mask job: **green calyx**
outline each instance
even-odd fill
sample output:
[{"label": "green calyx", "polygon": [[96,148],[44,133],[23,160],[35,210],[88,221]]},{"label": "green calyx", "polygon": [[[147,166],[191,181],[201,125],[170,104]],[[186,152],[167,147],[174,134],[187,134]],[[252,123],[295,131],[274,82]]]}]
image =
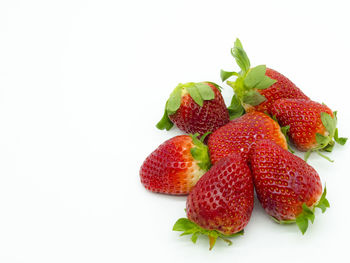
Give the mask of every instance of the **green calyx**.
[{"label": "green calyx", "polygon": [[227,108],[229,113],[230,119],[231,120],[235,119],[241,116],[245,113],[245,111],[241,103],[236,94],[232,97],[232,98],[230,106]]},{"label": "green calyx", "polygon": [[319,133],[316,133],[316,140],[318,145],[314,148],[309,150],[304,156],[304,160],[307,161],[309,157],[312,152],[316,152],[322,157],[326,159],[331,162],[334,162],[329,157],[321,153],[320,151],[331,152],[332,152],[333,148],[334,148],[335,142],[341,145],[345,145],[347,138],[341,137],[338,136],[337,119],[337,111],[332,112],[334,116],[333,118],[330,114],[323,112],[321,112],[321,120],[327,132],[326,136]]},{"label": "green calyx", "polygon": [[176,222],[173,227],[173,231],[183,231],[183,233],[179,236],[188,235],[192,235],[191,239],[194,244],[197,240],[199,235],[204,235],[208,236],[209,240],[209,246],[210,244],[209,251],[213,248],[215,244],[217,239],[219,238],[223,240],[229,244],[227,245],[232,245],[232,241],[227,238],[229,238],[235,237],[233,236],[243,235],[244,231],[242,229],[241,231],[231,235],[225,235],[216,230],[208,230],[203,228],[199,226],[195,223],[186,218],[181,218],[176,221]]},{"label": "green calyx", "polygon": [[197,133],[193,135],[189,135],[191,136],[193,141],[194,147],[190,150],[193,157],[197,162],[198,166],[203,170],[207,171],[210,169],[211,165],[208,148],[207,145],[204,144],[204,140],[208,134],[212,133],[210,132],[206,132],[199,140],[198,138],[199,134]]},{"label": "green calyx", "polygon": [[[239,39],[236,39],[234,46],[231,50],[231,54],[232,54],[241,70],[240,72],[230,72],[222,70],[221,71],[220,75],[223,82],[233,76],[237,77],[235,81],[227,81],[226,83],[233,88],[236,98],[232,102],[229,108],[237,109],[235,111],[231,110],[234,115],[239,114],[243,109],[242,104],[248,104],[254,106],[258,105],[267,99],[257,91],[268,88],[276,82],[276,80],[272,79],[265,75],[266,71],[266,65],[261,65],[251,68],[249,59],[246,53],[243,48],[242,44]],[[238,107],[238,102],[241,106],[241,108]]]},{"label": "green calyx", "polygon": [[309,220],[312,224],[313,223],[315,218],[315,208],[320,208],[323,214],[326,210],[326,209],[330,207],[329,201],[326,199],[326,195],[327,191],[325,187],[320,199],[319,200],[314,206],[310,207],[309,207],[304,203],[302,206],[302,212],[297,216],[295,220],[279,220],[273,217],[271,218],[275,221],[280,224],[289,224],[296,223],[298,227],[304,236],[309,224]]},{"label": "green calyx", "polygon": [[166,103],[164,113],[162,119],[157,123],[156,127],[161,130],[165,129],[169,130],[173,127],[173,123],[171,121],[168,116],[174,114],[180,108],[181,104],[182,96],[188,93],[197,104],[202,107],[205,100],[211,100],[215,98],[215,94],[211,87],[208,84],[215,86],[220,92],[221,88],[216,84],[211,82],[200,82],[198,83],[190,82],[183,84],[180,83],[173,91],[170,95]]}]

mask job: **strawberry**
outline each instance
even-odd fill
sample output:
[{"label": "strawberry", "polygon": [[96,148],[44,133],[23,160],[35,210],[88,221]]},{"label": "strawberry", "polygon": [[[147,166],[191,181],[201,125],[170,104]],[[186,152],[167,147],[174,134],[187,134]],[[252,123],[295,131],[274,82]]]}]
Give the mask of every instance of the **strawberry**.
[{"label": "strawberry", "polygon": [[338,129],[336,128],[337,122],[336,112],[332,112],[332,110],[325,105],[310,100],[292,99],[281,99],[274,102],[274,103],[271,107],[271,114],[275,116],[281,126],[289,126],[288,135],[293,144],[301,151],[307,151],[306,160],[312,151],[317,151],[322,156],[329,159],[318,151],[320,150],[331,152],[335,144],[334,140],[341,145],[344,145],[347,139],[338,137]]},{"label": "strawberry", "polygon": [[179,84],[171,94],[166,104],[163,118],[157,123],[156,127],[162,130],[164,129],[169,130],[173,127],[174,123],[181,130],[187,133],[191,133],[192,134],[197,133],[201,136],[207,132],[214,131],[229,122],[229,114],[221,94],[220,88],[217,84],[210,82],[205,82],[195,83],[192,82],[184,84]]},{"label": "strawberry", "polygon": [[250,170],[246,162],[237,154],[232,154],[223,158],[216,164],[205,174],[201,178],[188,196],[186,206],[187,218],[181,218],[174,224],[173,231],[184,231],[183,235],[192,234],[192,241],[195,243],[199,234],[208,235],[211,250],[218,237],[231,244],[231,242],[228,238],[236,235],[243,234],[243,229],[248,223],[253,209],[254,201],[254,191],[253,182]]},{"label": "strawberry", "polygon": [[326,195],[326,189],[322,192],[322,187],[319,175],[315,170],[303,160],[282,148],[270,140],[260,140],[252,150],[250,156],[250,163],[257,196],[262,206],[268,214],[274,218],[278,223],[296,223],[303,234],[307,231],[309,219],[313,224],[315,208],[320,208],[324,213],[329,204]]},{"label": "strawberry", "polygon": [[265,138],[271,139],[284,148],[287,149],[287,144],[286,139],[280,129],[278,123],[265,114],[260,112],[249,112],[238,118],[233,120],[210,135],[208,142],[209,151],[212,164],[215,164],[219,159],[234,152],[241,154],[244,160],[247,160],[250,148],[255,144],[257,140]]},{"label": "strawberry", "polygon": [[188,135],[182,135],[174,137],[166,141],[148,156],[142,165],[140,171],[141,182],[145,188],[153,192],[177,195],[187,195],[199,179],[209,168],[211,166],[207,146],[203,143],[204,135],[200,140],[196,138],[198,134],[192,136]]},{"label": "strawberry", "polygon": [[276,100],[282,98],[292,98],[309,99],[295,84],[282,74],[272,69],[268,68],[264,65],[260,65],[250,69],[250,61],[239,39],[237,39],[231,52],[241,70],[239,73],[235,72],[227,72],[221,69],[221,78],[223,82],[232,76],[238,77],[235,81],[227,81],[227,84],[231,86],[234,90],[235,94],[229,107],[229,111],[233,117],[241,115],[244,111],[244,109],[248,112],[253,110],[270,113],[269,110],[272,103]]}]

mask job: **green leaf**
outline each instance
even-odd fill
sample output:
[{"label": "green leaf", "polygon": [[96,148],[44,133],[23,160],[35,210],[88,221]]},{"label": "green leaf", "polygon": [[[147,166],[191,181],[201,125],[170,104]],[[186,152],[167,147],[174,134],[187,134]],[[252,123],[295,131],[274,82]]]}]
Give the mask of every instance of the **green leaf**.
[{"label": "green leaf", "polygon": [[240,75],[236,72],[229,72],[222,70],[220,71],[220,75],[222,82],[223,82],[232,76],[238,76]]},{"label": "green leaf", "polygon": [[266,89],[273,85],[273,84],[277,82],[277,80],[272,79],[267,76],[263,76],[265,77],[255,86],[256,89],[260,89],[261,90]]},{"label": "green leaf", "polygon": [[193,157],[193,158],[197,160],[201,158],[202,155],[200,150],[197,148],[191,148],[191,154]]},{"label": "green leaf", "polygon": [[234,95],[232,98],[230,106],[227,108],[230,116],[230,120],[232,120],[241,116],[246,112],[241,104],[241,103],[237,97],[237,95]]},{"label": "green leaf", "polygon": [[211,84],[211,85],[216,87],[221,93],[222,91],[222,87],[217,84],[213,82],[207,81],[203,82],[204,83]]},{"label": "green leaf", "polygon": [[266,65],[259,65],[249,70],[249,71],[244,80],[244,85],[249,88],[253,88],[264,79],[266,71]]},{"label": "green leaf", "polygon": [[324,151],[328,152],[332,152],[335,145],[334,143],[330,143],[323,148],[321,149]]},{"label": "green leaf", "polygon": [[308,222],[310,219],[311,223],[313,223],[315,218],[314,211],[312,210],[304,203],[302,206],[303,210],[300,215],[296,218],[296,223],[303,234],[305,233],[308,227]]},{"label": "green leaf", "polygon": [[201,136],[200,141],[203,143],[205,139],[208,135],[212,133],[210,130],[209,132],[207,132]]},{"label": "green leaf", "polygon": [[336,128],[335,131],[334,135],[334,139],[337,143],[341,145],[345,145],[347,141],[348,138],[342,137],[338,137],[338,128]]},{"label": "green leaf", "polygon": [[215,94],[211,87],[207,84],[205,83],[196,83],[195,86],[197,89],[200,95],[203,100],[211,100],[215,98]]},{"label": "green leaf", "polygon": [[324,126],[329,133],[331,138],[332,136],[333,138],[336,127],[336,118],[332,118],[328,113],[322,112],[321,113],[321,119]]},{"label": "green leaf", "polygon": [[312,150],[308,150],[305,154],[304,156],[304,160],[306,163],[309,158],[312,152]]},{"label": "green leaf", "polygon": [[330,140],[331,139],[327,136],[325,136],[319,133],[316,133],[316,140],[320,148],[322,148],[329,144]]},{"label": "green leaf", "polygon": [[296,219],[296,223],[303,235],[305,233],[308,227],[308,220],[305,218],[301,217]]},{"label": "green leaf", "polygon": [[181,218],[177,220],[173,227],[173,231],[185,231],[196,228],[196,224],[186,218]]},{"label": "green leaf", "polygon": [[243,49],[243,46],[241,42],[237,37],[236,40],[234,44],[235,49],[236,48],[240,48]]},{"label": "green leaf", "polygon": [[198,136],[198,134],[194,134],[196,135],[191,135],[194,146],[190,151],[192,156],[197,161],[198,166],[203,170],[208,171],[211,166],[211,163],[208,148],[202,141],[197,138]]},{"label": "green leaf", "polygon": [[246,88],[244,86],[244,79],[243,77],[239,77],[234,81],[227,81],[226,83],[233,88],[235,95],[240,99],[242,99],[244,94],[246,93]]},{"label": "green leaf", "polygon": [[198,105],[202,107],[203,105],[203,100],[196,86],[194,85],[192,85],[186,88],[192,98]]},{"label": "green leaf", "polygon": [[315,207],[320,208],[322,211],[323,214],[326,210],[326,209],[330,207],[329,201],[326,198],[326,192],[327,194],[326,185],[323,192],[323,193],[320,199]]},{"label": "green leaf", "polygon": [[[287,133],[289,132],[290,128],[290,126],[288,125],[286,126],[284,126],[280,128],[282,133],[287,137],[288,136]],[[276,118],[275,116],[274,114],[274,118]],[[273,120],[277,121],[275,119]]]},{"label": "green leaf", "polygon": [[189,235],[193,234],[194,229],[193,231],[193,229],[189,229],[180,234],[180,236]]},{"label": "green leaf", "polygon": [[337,111],[333,111],[334,118],[338,119],[337,118]]},{"label": "green leaf", "polygon": [[253,106],[257,106],[258,105],[266,100],[266,98],[258,92],[253,90],[251,90],[249,91],[243,95],[243,102],[245,103]]},{"label": "green leaf", "polygon": [[156,127],[161,130],[162,130],[166,129],[167,131],[171,129],[173,127],[173,123],[171,121],[168,116],[167,110],[166,108],[168,107],[165,107],[164,113],[162,119],[157,123]]},{"label": "green leaf", "polygon": [[210,247],[209,249],[211,250],[215,244],[218,237],[219,238],[230,244],[232,244],[232,242],[227,238],[229,238],[243,234],[243,230],[237,233],[230,235],[225,235],[221,233],[216,230],[208,230],[201,227],[195,223],[186,218],[179,218],[173,227],[173,231],[183,231],[183,233],[179,236],[192,234],[192,235],[191,239],[194,244],[196,242],[198,237],[200,234],[208,236],[209,240]]},{"label": "green leaf", "polygon": [[[286,138],[288,150],[292,153],[296,153],[295,152],[290,146],[290,139],[288,135],[289,129],[290,131],[290,126],[288,125],[286,126],[281,127],[281,131],[285,137]],[[278,123],[276,119],[276,117],[274,114],[273,119]]]},{"label": "green leaf", "polygon": [[296,220],[279,220],[276,218],[272,216],[271,217],[272,219],[279,224],[292,224],[296,222]]},{"label": "green leaf", "polygon": [[303,212],[304,216],[308,219],[313,223],[314,221],[315,216],[313,211],[304,203],[302,206],[303,208]]},{"label": "green leaf", "polygon": [[169,115],[174,114],[179,108],[181,104],[182,92],[182,84],[179,84],[174,90],[171,94],[167,102],[166,106],[166,110],[168,114]]},{"label": "green leaf", "polygon": [[214,246],[216,242],[218,236],[213,233],[209,233],[211,234],[208,234],[209,242],[210,245],[209,250],[213,250],[212,249]]},{"label": "green leaf", "polygon": [[236,62],[241,69],[243,74],[244,74],[249,70],[250,66],[250,62],[248,57],[246,53],[243,48],[242,44],[238,38],[237,38],[234,44],[234,46],[231,50],[231,53],[234,58],[235,58]]},{"label": "green leaf", "polygon": [[199,232],[195,232],[195,234],[194,232],[191,238],[192,242],[195,243],[196,243],[197,240],[200,233]]},{"label": "green leaf", "polygon": [[[276,115],[271,116],[268,112],[265,112],[265,114],[266,114],[276,122],[278,123],[278,121]],[[281,131],[283,129],[287,130],[285,131],[288,132],[290,128],[289,124],[288,126],[285,126],[281,127]]]}]

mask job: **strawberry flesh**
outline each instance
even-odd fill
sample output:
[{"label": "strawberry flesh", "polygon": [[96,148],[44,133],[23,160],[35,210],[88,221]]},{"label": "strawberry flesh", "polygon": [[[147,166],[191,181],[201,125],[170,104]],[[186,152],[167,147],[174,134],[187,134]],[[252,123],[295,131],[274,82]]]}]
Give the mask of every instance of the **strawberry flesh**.
[{"label": "strawberry flesh", "polygon": [[227,109],[223,98],[220,91],[214,85],[210,83],[205,83],[211,87],[214,92],[215,96],[213,100],[206,100],[203,102],[203,106],[198,105],[192,98],[189,93],[186,93],[182,96],[180,108],[173,114],[169,115],[169,119],[181,130],[187,133],[193,134],[197,133],[201,136],[207,132],[214,131],[221,127],[229,122],[229,114]]},{"label": "strawberry flesh", "polygon": [[301,99],[310,100],[295,84],[282,74],[272,69],[268,68],[267,67],[265,75],[277,81],[273,85],[266,89],[257,91],[267,99],[260,104],[254,107],[254,111],[255,110],[263,112],[267,111],[270,115],[270,109],[272,105],[277,99],[286,98]]},{"label": "strawberry flesh", "polygon": [[316,139],[316,132],[327,137],[327,131],[322,122],[321,117],[321,112],[325,112],[334,118],[332,110],[325,105],[310,100],[292,99],[279,99],[271,107],[271,114],[275,116],[281,126],[289,126],[289,131],[288,133],[289,137],[297,149],[301,151],[308,151],[319,146]]},{"label": "strawberry flesh", "polygon": [[314,168],[313,168],[300,158],[292,154],[269,140],[260,140],[252,150],[250,157],[250,161],[256,192],[259,200],[262,206],[268,214],[278,220],[295,220],[303,211],[303,204],[310,207],[316,204],[322,193],[322,187],[319,175]]},{"label": "strawberry flesh", "polygon": [[259,112],[251,112],[233,120],[210,135],[208,143],[212,165],[222,158],[232,153],[239,153],[245,161],[247,159],[250,148],[255,145],[258,140],[266,138],[273,140],[287,150],[287,142],[277,123],[266,114]]},{"label": "strawberry flesh", "polygon": [[206,171],[200,167],[197,160],[195,160],[191,153],[191,149],[195,147],[193,140],[189,135],[180,135],[168,140],[162,144],[153,152],[149,155],[141,166],[140,173],[141,182],[145,188],[153,192],[177,195],[184,195],[189,193],[199,179]]},{"label": "strawberry flesh", "polygon": [[201,227],[208,230],[216,230],[225,235],[230,235],[241,231],[248,223],[253,209],[254,199],[254,190],[252,178],[250,170],[246,162],[238,154],[232,154],[222,159],[205,174],[204,174],[190,193],[187,199],[187,215],[188,219],[194,222]]}]

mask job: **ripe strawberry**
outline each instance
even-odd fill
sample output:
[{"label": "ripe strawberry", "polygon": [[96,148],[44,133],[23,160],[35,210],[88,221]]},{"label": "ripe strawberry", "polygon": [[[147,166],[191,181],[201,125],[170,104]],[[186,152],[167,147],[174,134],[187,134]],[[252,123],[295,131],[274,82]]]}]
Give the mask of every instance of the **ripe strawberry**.
[{"label": "ripe strawberry", "polygon": [[220,159],[234,152],[241,154],[244,160],[247,160],[248,154],[251,147],[260,139],[269,138],[287,150],[287,144],[286,139],[280,129],[278,123],[265,114],[260,112],[251,112],[233,120],[210,135],[208,142],[209,151],[212,164],[214,164]]},{"label": "ripe strawberry", "polygon": [[165,129],[170,130],[174,123],[181,130],[187,133],[191,133],[192,134],[197,133],[201,136],[207,132],[214,131],[229,122],[229,114],[220,91],[220,87],[214,83],[210,82],[205,82],[195,83],[192,82],[184,84],[179,84],[171,94],[166,104],[165,111],[162,119],[158,123],[156,127],[162,130]]},{"label": "ripe strawberry", "polygon": [[231,241],[226,238],[241,234],[243,234],[243,229],[248,223],[253,209],[254,201],[254,190],[252,178],[250,170],[246,162],[237,154],[232,154],[222,159],[205,174],[202,177],[187,197],[187,201],[186,210],[188,219],[184,218],[179,219],[175,224],[173,228],[174,231],[184,231],[183,235],[192,234],[192,241],[195,243],[199,234],[208,235],[211,250],[218,237],[231,244]]},{"label": "ripe strawberry", "polygon": [[319,154],[319,150],[332,151],[335,143],[333,139],[339,144],[344,145],[347,139],[338,137],[338,130],[336,127],[337,123],[336,112],[334,112],[325,105],[310,100],[290,99],[282,99],[275,101],[271,108],[271,114],[275,116],[281,126],[289,126],[288,136],[296,147],[298,149],[302,151],[307,151],[306,160],[311,152],[316,150]]},{"label": "ripe strawberry", "polygon": [[260,65],[250,69],[250,61],[239,39],[237,39],[231,52],[241,70],[239,73],[235,72],[231,72],[221,71],[221,77],[223,82],[232,76],[237,76],[236,81],[227,81],[227,84],[231,86],[234,89],[235,95],[232,100],[231,106],[229,108],[231,115],[238,116],[243,113],[243,108],[248,112],[253,110],[270,113],[269,110],[272,103],[276,100],[282,98],[292,98],[309,99],[297,86],[286,77],[273,69],[268,68],[264,65]]},{"label": "ripe strawberry", "polygon": [[182,135],[174,137],[166,141],[148,156],[142,165],[140,171],[141,182],[145,188],[153,192],[165,193],[166,194],[181,195],[188,194],[199,179],[209,168],[211,166],[207,146],[203,142],[204,136],[199,140],[195,137],[199,134],[193,136],[187,135]]},{"label": "ripe strawberry", "polygon": [[270,140],[260,140],[252,150],[250,156],[250,163],[257,196],[262,206],[268,214],[274,218],[278,223],[292,223],[296,222],[302,233],[304,234],[308,226],[308,219],[313,223],[315,217],[314,212],[316,207],[320,208],[323,213],[329,205],[326,195],[326,188],[323,193],[320,178],[315,170],[302,159],[285,150]]}]

